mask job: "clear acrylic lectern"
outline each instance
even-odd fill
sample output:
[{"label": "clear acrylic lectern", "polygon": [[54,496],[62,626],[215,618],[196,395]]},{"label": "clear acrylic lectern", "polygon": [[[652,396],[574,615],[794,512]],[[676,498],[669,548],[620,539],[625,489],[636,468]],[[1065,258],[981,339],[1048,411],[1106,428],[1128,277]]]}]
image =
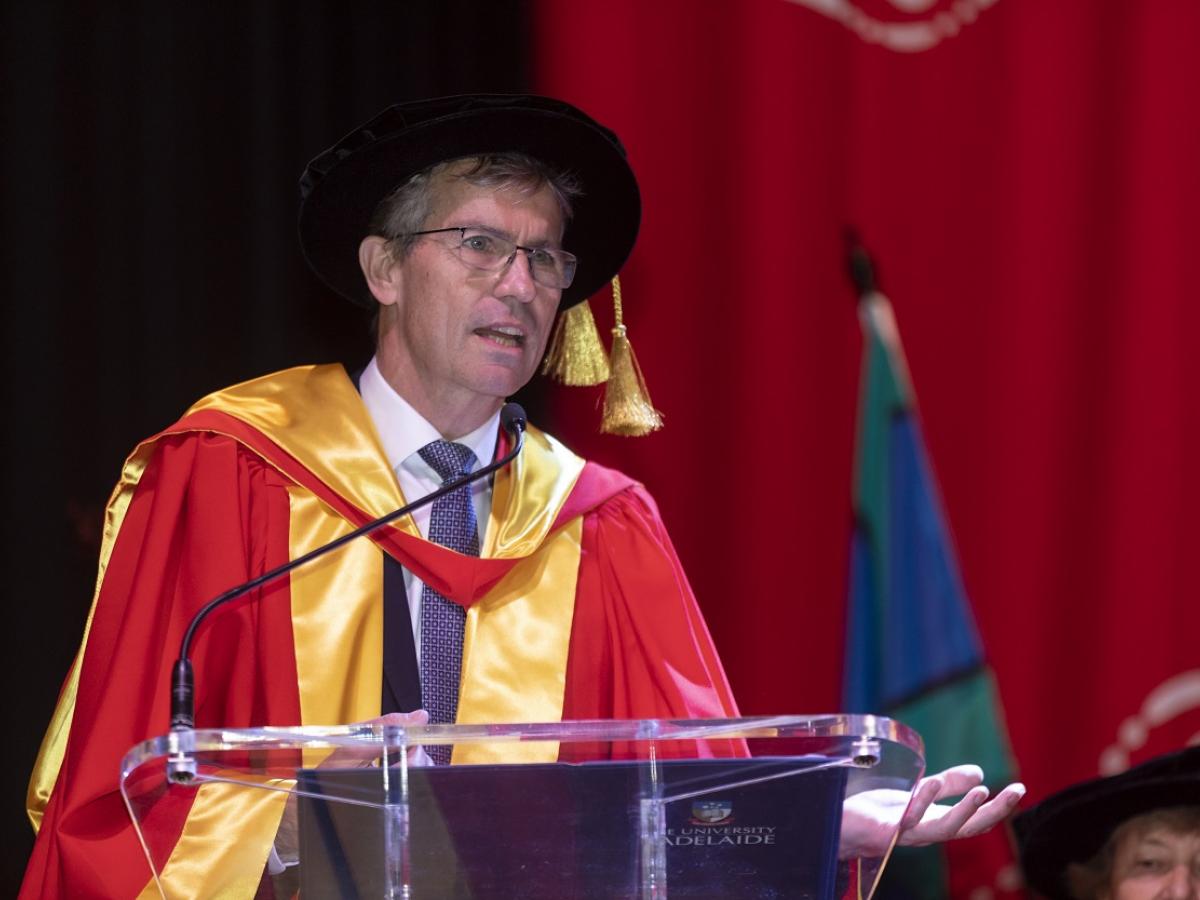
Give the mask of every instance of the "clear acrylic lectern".
[{"label": "clear acrylic lectern", "polygon": [[[482,898],[870,897],[891,849],[902,813],[924,766],[920,736],[898,722],[874,716],[827,715],[711,720],[585,721],[522,725],[389,727],[361,726],[179,731],[139,744],[123,759],[121,789],[162,897],[179,897],[198,872],[217,872],[230,894],[252,897],[265,867],[296,862],[301,897]],[[427,747],[453,744],[452,765],[431,765]]]}]

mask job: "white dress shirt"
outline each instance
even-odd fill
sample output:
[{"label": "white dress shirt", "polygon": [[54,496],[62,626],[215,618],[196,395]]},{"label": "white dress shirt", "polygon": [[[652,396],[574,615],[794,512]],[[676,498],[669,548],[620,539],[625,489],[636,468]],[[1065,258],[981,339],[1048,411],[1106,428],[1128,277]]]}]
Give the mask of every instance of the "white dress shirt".
[{"label": "white dress shirt", "polygon": [[[441,486],[441,477],[418,453],[421,448],[435,440],[449,440],[470,447],[481,466],[493,460],[499,428],[499,412],[488,419],[483,425],[466,435],[455,437],[443,436],[388,384],[373,357],[362,374],[359,385],[362,399],[380,437],[388,462],[396,476],[406,503],[416,500]],[[471,489],[481,547],[483,542],[491,507],[492,488],[490,478],[473,482]],[[404,580],[418,661],[421,653],[419,621],[423,583],[404,568]],[[427,537],[432,505],[427,505],[411,515],[422,537]]]}]

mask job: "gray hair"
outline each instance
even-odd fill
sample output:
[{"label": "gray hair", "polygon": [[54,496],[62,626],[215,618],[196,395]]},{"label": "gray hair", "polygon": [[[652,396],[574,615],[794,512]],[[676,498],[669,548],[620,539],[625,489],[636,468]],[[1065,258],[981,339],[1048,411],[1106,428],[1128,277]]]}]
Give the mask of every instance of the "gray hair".
[{"label": "gray hair", "polygon": [[1085,863],[1073,863],[1069,865],[1065,874],[1069,893],[1078,900],[1096,900],[1110,892],[1117,847],[1128,836],[1139,839],[1151,831],[1161,829],[1184,835],[1200,832],[1200,806],[1181,806],[1154,810],[1128,819],[1120,824],[1110,835],[1102,848]]},{"label": "gray hair", "polygon": [[432,208],[435,184],[442,178],[460,178],[475,186],[499,189],[510,188],[528,195],[534,194],[544,186],[549,186],[557,201],[564,223],[571,219],[573,199],[582,195],[582,186],[572,174],[558,170],[527,154],[514,152],[465,157],[441,162],[409,178],[380,202],[369,222],[370,233],[388,238],[393,253],[399,258],[406,256],[415,240],[411,234],[423,229]]}]

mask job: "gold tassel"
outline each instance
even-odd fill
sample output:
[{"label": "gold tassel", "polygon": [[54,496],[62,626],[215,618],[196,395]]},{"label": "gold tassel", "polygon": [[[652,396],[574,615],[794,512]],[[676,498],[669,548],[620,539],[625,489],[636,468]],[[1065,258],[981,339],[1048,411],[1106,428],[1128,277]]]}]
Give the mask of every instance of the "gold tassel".
[{"label": "gold tassel", "polygon": [[596,385],[606,381],[610,374],[610,364],[602,344],[594,318],[586,300],[566,310],[560,316],[542,366],[543,373],[566,385],[577,386]]},{"label": "gold tassel", "polygon": [[605,392],[601,432],[629,436],[643,436],[663,427],[662,415],[652,405],[642,372],[627,336],[627,330],[623,322],[619,277],[613,277],[612,284],[615,321],[610,361],[611,373]]}]

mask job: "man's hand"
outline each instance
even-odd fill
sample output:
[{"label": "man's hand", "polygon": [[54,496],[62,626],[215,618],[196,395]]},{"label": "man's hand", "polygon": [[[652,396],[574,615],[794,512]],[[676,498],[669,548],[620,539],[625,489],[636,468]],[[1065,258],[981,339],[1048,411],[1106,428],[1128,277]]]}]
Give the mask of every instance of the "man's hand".
[{"label": "man's hand", "polygon": [[[893,834],[899,826],[898,845],[923,846],[980,834],[989,830],[1013,812],[1025,792],[1024,785],[1017,783],[1008,785],[989,801],[981,769],[974,765],[961,765],[922,779],[910,794],[903,791],[882,789],[863,792],[847,799],[844,808],[839,856],[843,858],[881,856],[886,850]],[[951,807],[936,801],[962,794],[961,799]]]},{"label": "man's hand", "polygon": [[[288,797],[274,844],[274,861],[285,867],[294,866],[298,861],[298,837],[297,796],[293,793]],[[319,764],[317,768],[355,768],[376,765],[381,757],[379,750],[368,745],[337,748]],[[417,726],[428,724],[428,714],[424,709],[408,713],[390,713],[358,724],[371,724],[401,726]],[[409,752],[410,762],[421,748],[411,748]]]},{"label": "man's hand", "polygon": [[[983,784],[983,772],[977,765],[961,765],[922,779],[914,790],[912,801],[901,822],[900,846],[921,846],[982,834],[1012,814],[1025,792],[1024,784],[1017,783],[1008,785],[989,801],[989,791]],[[961,795],[961,799],[952,806],[937,804],[940,799]]]},{"label": "man's hand", "polygon": [[[380,758],[380,752],[369,745],[338,747],[323,761],[319,764],[317,768],[352,768],[378,765]],[[391,713],[356,724],[390,726],[418,726],[427,724],[429,719],[428,713],[424,710],[417,710],[409,713]],[[413,757],[419,748],[409,748],[409,762],[414,762]]]}]

